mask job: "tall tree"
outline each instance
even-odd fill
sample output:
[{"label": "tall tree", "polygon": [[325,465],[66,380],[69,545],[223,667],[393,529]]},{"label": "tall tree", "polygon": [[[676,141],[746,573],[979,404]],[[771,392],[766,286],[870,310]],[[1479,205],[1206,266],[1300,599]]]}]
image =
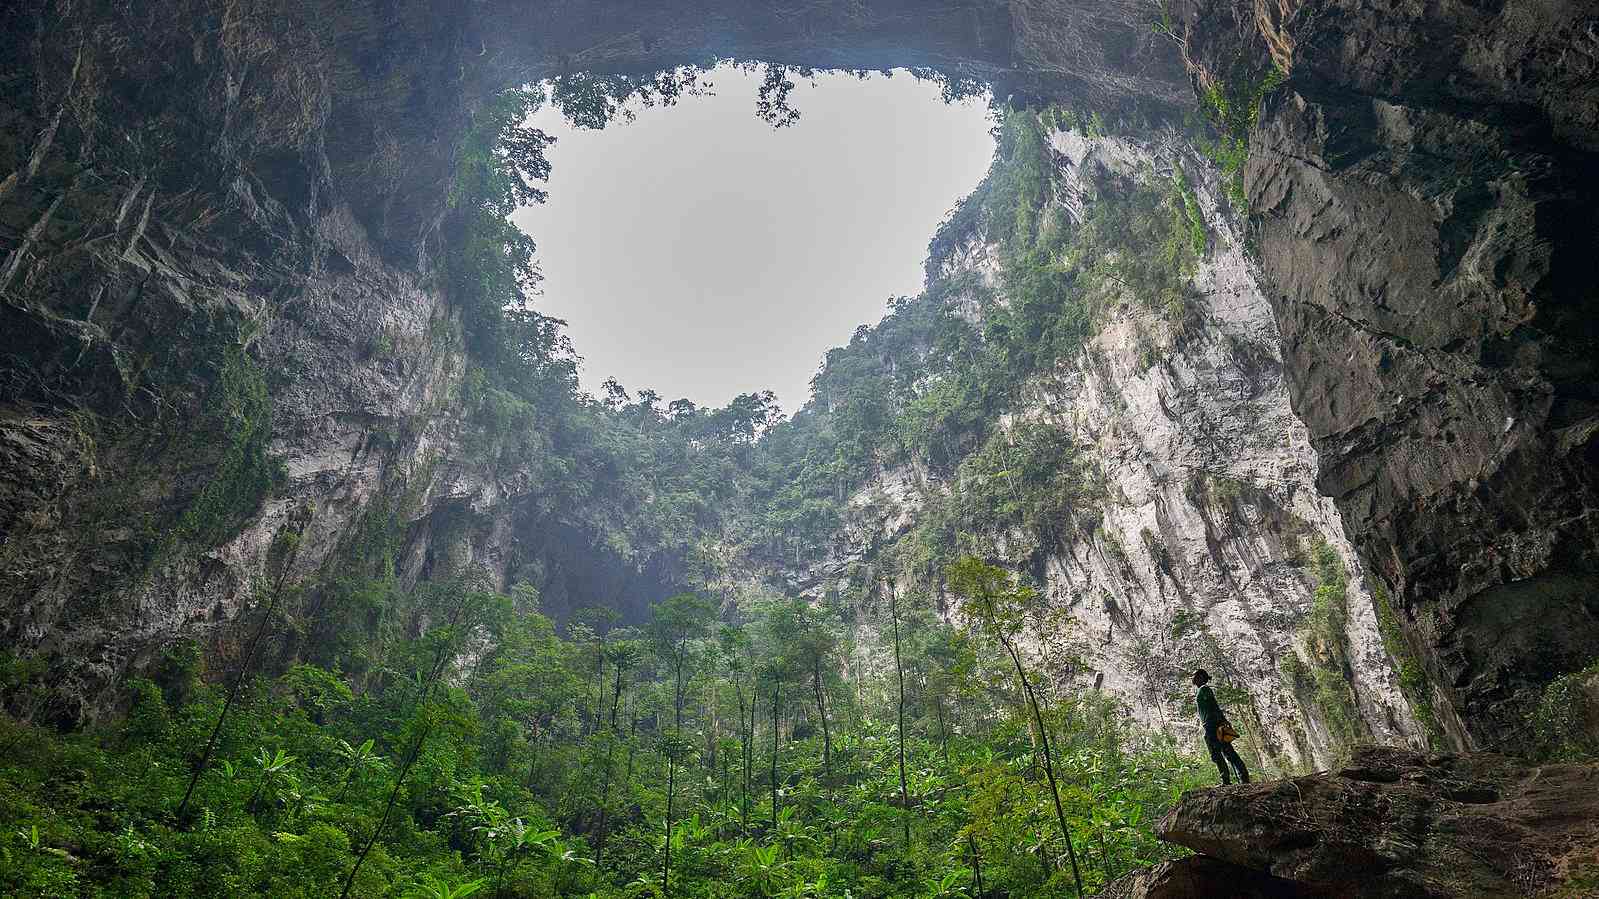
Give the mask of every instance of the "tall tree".
[{"label": "tall tree", "polygon": [[753,753],[755,698],[752,691],[747,704],[744,689],[746,679],[751,668],[748,659],[751,648],[748,634],[742,629],[732,626],[724,626],[719,631],[718,638],[739,706],[739,744],[742,769],[742,782],[740,810],[742,831],[747,834],[749,827],[751,772]]},{"label": "tall tree", "polygon": [[1013,584],[1009,572],[972,557],[964,557],[949,567],[946,576],[952,590],[966,598],[968,612],[981,622],[986,631],[1001,643],[1012,660],[1019,684],[1037,729],[1041,746],[1046,777],[1050,788],[1059,825],[1066,844],[1078,897],[1083,895],[1082,879],[1070,831],[1063,808],[1052,760],[1049,740],[1038,700],[1015,646],[1014,637],[1020,629],[1024,610],[1036,601],[1036,591],[1024,584]]},{"label": "tall tree", "polygon": [[379,839],[391,817],[400,791],[438,721],[440,714],[430,707],[434,692],[445,669],[455,658],[464,635],[470,632],[477,623],[476,616],[504,598],[455,583],[441,586],[440,593],[456,595],[445,625],[426,635],[435,643],[433,660],[425,675],[419,671],[417,681],[419,690],[414,709],[414,735],[385,804],[384,811],[368,840],[363,844],[344,882],[339,899],[347,899],[360,869]]},{"label": "tall tree", "polygon": [[674,731],[666,746],[668,765],[667,801],[664,826],[665,836],[662,875],[662,890],[665,895],[670,895],[670,872],[673,824],[674,820],[677,764],[685,749],[682,733],[682,721],[686,687],[685,672],[694,652],[692,643],[708,634],[714,611],[710,602],[700,595],[684,593],[673,596],[656,605],[653,610],[652,633],[659,653],[672,669],[674,681],[673,701]]},{"label": "tall tree", "polygon": [[278,532],[269,551],[270,560],[278,569],[270,590],[268,601],[262,611],[260,620],[239,663],[238,670],[227,692],[226,698],[202,751],[196,760],[187,787],[174,816],[180,824],[186,822],[189,805],[201,776],[209,766],[224,724],[241,691],[242,687],[252,670],[256,652],[277,609],[298,552],[302,533],[309,520],[309,511],[303,510],[296,514],[291,524]]},{"label": "tall tree", "polygon": [[910,853],[910,810],[905,760],[905,692],[904,669],[901,654],[901,640],[897,593],[894,582],[890,579],[885,582],[885,588],[890,608],[894,641],[894,658],[898,690],[896,708],[897,718],[898,770],[901,795],[901,815],[905,853]]}]

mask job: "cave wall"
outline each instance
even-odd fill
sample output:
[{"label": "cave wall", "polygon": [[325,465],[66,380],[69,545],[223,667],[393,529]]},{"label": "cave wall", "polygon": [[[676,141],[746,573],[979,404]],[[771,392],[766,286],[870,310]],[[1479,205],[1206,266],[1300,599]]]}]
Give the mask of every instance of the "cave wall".
[{"label": "cave wall", "polygon": [[[1586,662],[1599,634],[1595,518],[1599,428],[1594,396],[1599,24],[1591,4],[1545,0],[1503,2],[1174,0],[1174,41],[1153,38],[1142,3],[1066,0],[757,4],[742,2],[355,2],[206,0],[119,3],[25,0],[0,13],[0,348],[0,632],[12,647],[48,652],[85,700],[170,638],[230,619],[266,566],[272,538],[291,520],[312,535],[293,560],[303,577],[325,562],[374,497],[402,501],[413,539],[426,541],[428,516],[443,507],[472,509],[483,568],[503,570],[502,517],[537,485],[449,458],[459,428],[447,404],[461,369],[454,315],[433,271],[448,226],[445,199],[455,142],[478,102],[507,85],[578,69],[639,72],[728,55],[819,67],[929,66],[1070,106],[1138,111],[1151,121],[1178,119],[1241,59],[1287,73],[1252,132],[1245,178],[1294,406],[1322,460],[1317,485],[1335,499],[1359,553],[1399,600],[1407,637],[1450,700],[1449,722],[1461,743],[1494,743],[1540,683]],[[229,453],[260,441],[256,382],[271,395],[270,471],[238,471]]]},{"label": "cave wall", "polygon": [[[1318,455],[1291,404],[1278,327],[1258,264],[1246,254],[1242,224],[1229,206],[1218,170],[1173,129],[1150,135],[1098,135],[1056,127],[1049,135],[1051,205],[1044,214],[1082,223],[1097,202],[1115,202],[1137,182],[1163,189],[1179,171],[1193,188],[1208,244],[1185,288],[1184,313],[1177,320],[1159,301],[1113,279],[1103,279],[1083,303],[1095,311],[1095,332],[1082,351],[1030,379],[1000,427],[1038,421],[1069,436],[1103,493],[1089,513],[1094,524],[1058,520],[1054,535],[1012,528],[992,547],[992,557],[1030,575],[1043,600],[1018,639],[1058,696],[1111,696],[1139,726],[1205,752],[1193,715],[1189,677],[1196,666],[1212,672],[1232,720],[1245,730],[1243,750],[1253,770],[1282,774],[1328,767],[1357,742],[1425,747],[1445,738],[1426,723],[1430,693],[1409,695],[1384,639],[1371,584],[1337,505],[1317,491]],[[882,471],[851,496],[845,520],[824,557],[786,571],[789,589],[816,599],[858,596],[857,639],[880,650],[860,664],[891,668],[880,597],[858,589],[862,571],[894,571],[926,510],[955,491],[960,474],[916,457]],[[1009,305],[996,237],[979,227],[937,267],[941,279],[975,276],[1000,306]],[[933,603],[946,622],[963,626],[958,599],[942,595],[942,582],[902,571],[893,582],[905,609]],[[1330,600],[1343,611],[1330,633],[1311,623],[1325,566],[1336,569],[1346,583]],[[983,304],[965,291],[952,291],[937,301],[981,323]],[[1318,667],[1349,690],[1317,690]]]},{"label": "cave wall", "polygon": [[1318,486],[1337,501],[1362,554],[1400,600],[1410,641],[1453,701],[1452,728],[1467,742],[1492,748],[1513,740],[1524,707],[1548,679],[1591,662],[1599,642],[1599,397],[1599,306],[1599,11],[1586,2],[1368,3],[1276,3],[1269,13],[1232,9],[1249,41],[1216,41],[1213,24],[1238,4],[1189,4],[1187,51],[1198,80],[1226,70],[1240,54],[1270,56],[1290,77],[1266,103],[1252,135],[1245,177],[1264,271],[1272,282],[1296,408],[1323,460]]}]

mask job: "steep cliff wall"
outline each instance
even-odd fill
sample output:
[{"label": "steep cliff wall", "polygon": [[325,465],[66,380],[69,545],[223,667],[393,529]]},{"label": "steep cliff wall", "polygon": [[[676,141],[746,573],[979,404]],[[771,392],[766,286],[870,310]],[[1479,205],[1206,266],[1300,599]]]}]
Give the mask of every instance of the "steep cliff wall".
[{"label": "steep cliff wall", "polygon": [[1490,747],[1514,733],[1520,713],[1540,685],[1591,660],[1599,633],[1599,544],[1594,511],[1599,505],[1599,412],[1594,389],[1599,340],[1593,306],[1599,275],[1599,154],[1599,15],[1590,3],[1319,3],[1182,3],[1187,57],[1201,89],[1222,88],[1274,64],[1287,78],[1249,133],[1244,179],[1282,335],[1293,403],[1323,461],[1317,483],[1343,510],[1353,541],[1399,601],[1409,641],[1451,700],[1445,723],[1468,740]]},{"label": "steep cliff wall", "polygon": [[[67,720],[94,712],[118,678],[177,638],[214,632],[286,569],[289,581],[316,584],[358,550],[392,557],[406,579],[474,568],[501,582],[511,567],[591,601],[636,603],[674,582],[671,560],[632,562],[594,545],[595,535],[551,498],[550,472],[496,464],[473,452],[460,398],[466,365],[459,311],[444,288],[443,249],[461,240],[447,200],[459,145],[474,110],[500,89],[566,72],[620,74],[605,91],[650,82],[657,70],[727,56],[822,67],[937,66],[957,78],[1064,84],[1112,103],[1168,115],[1190,103],[1178,64],[1133,21],[1104,16],[1072,46],[1110,36],[1118,45],[1094,64],[1031,74],[1012,65],[1018,27],[1007,4],[991,2],[766,5],[735,3],[331,3],[308,0],[109,4],[36,1],[11,5],[3,15],[0,116],[0,332],[5,390],[0,396],[0,633],[16,653],[44,655]],[[1041,60],[1063,47],[1034,43]],[[1069,8],[1040,5],[1038,17]]]},{"label": "steep cliff wall", "polygon": [[[1187,674],[1201,664],[1217,674],[1234,717],[1251,730],[1247,746],[1276,769],[1324,765],[1355,740],[1423,743],[1427,736],[1414,718],[1379,630],[1373,597],[1338,510],[1315,490],[1318,461],[1303,425],[1290,408],[1275,319],[1212,167],[1173,133],[1149,140],[1055,129],[1051,135],[1053,212],[1082,225],[1099,202],[1114,202],[1134,184],[1167,184],[1181,170],[1198,186],[1191,197],[1209,238],[1187,284],[1180,315],[1125,283],[1103,279],[1088,302],[1100,311],[1092,339],[1073,357],[1034,379],[1004,423],[1016,442],[1040,437],[1016,427],[1023,420],[1069,437],[1100,484],[1091,526],[1039,532],[1008,525],[993,550],[1040,581],[1048,607],[1027,642],[1063,690],[1108,690],[1148,728],[1197,739]],[[831,559],[796,576],[812,594],[847,593],[860,565],[891,568],[928,508],[979,475],[968,467],[940,477],[926,458],[891,467],[856,495]],[[974,273],[1008,305],[992,230],[1004,224],[989,222],[954,249],[937,274],[948,281]],[[980,321],[982,306],[958,291],[942,301]],[[900,592],[937,591],[938,582],[900,579]],[[1144,244],[1133,249],[1155,255],[1161,248]]]},{"label": "steep cliff wall", "polygon": [[[1599,632],[1596,575],[1595,270],[1599,29],[1591,4],[1535,0],[1488,4],[1176,0],[1156,40],[1144,4],[1049,0],[795,4],[319,2],[71,3],[33,0],[7,8],[0,37],[0,377],[0,634],[20,652],[42,652],[71,699],[63,718],[92,711],[118,676],[176,636],[210,632],[282,569],[307,583],[375,518],[392,523],[407,578],[457,568],[553,567],[587,552],[583,528],[551,514],[547,477],[452,450],[469,443],[457,400],[466,367],[457,311],[441,286],[440,251],[454,240],[447,194],[470,113],[498,90],[524,81],[582,70],[640,75],[721,55],[827,67],[928,66],[1070,108],[1120,113],[1146,131],[1196,108],[1184,68],[1201,96],[1264,98],[1242,131],[1242,185],[1282,354],[1187,349],[1152,368],[1102,346],[1110,373],[1058,388],[1092,409],[1110,406],[1104,383],[1151,409],[1150,434],[1193,436],[1194,388],[1281,358],[1289,399],[1317,456],[1315,485],[1334,498],[1350,540],[1398,605],[1405,639],[1443,694],[1437,717],[1458,743],[1486,743],[1507,732],[1543,682],[1586,663]],[[1331,515],[1285,467],[1269,475],[1262,455],[1212,463],[1203,442],[1109,442],[1109,413],[1099,431],[1075,424],[1138,510],[1106,516],[1135,573],[1112,579],[1104,558],[1056,558],[1053,584],[1114,584],[1127,609],[1094,613],[1105,631],[1168,576],[1141,573],[1143,533],[1216,534],[1207,583],[1261,571],[1241,595],[1306,594],[1305,578],[1264,563],[1274,521],[1308,521],[1349,568],[1353,657],[1373,652],[1359,572]],[[623,570],[574,576],[585,591],[616,595],[635,577],[662,586],[676,575]],[[1172,492],[1196,471],[1256,486],[1189,501]],[[1249,309],[1214,308],[1219,334],[1271,342]],[[1203,607],[1212,630],[1257,631],[1241,603]],[[1236,389],[1271,407],[1285,445],[1299,439],[1258,374]],[[1384,720],[1381,688],[1355,689],[1367,721]],[[1212,268],[1236,240],[1210,215]],[[1169,450],[1185,461],[1157,477],[1135,469]],[[1261,665],[1292,627],[1256,639]],[[1151,346],[1165,347],[1160,326],[1143,324]],[[1103,332],[1138,335],[1133,317]]]}]

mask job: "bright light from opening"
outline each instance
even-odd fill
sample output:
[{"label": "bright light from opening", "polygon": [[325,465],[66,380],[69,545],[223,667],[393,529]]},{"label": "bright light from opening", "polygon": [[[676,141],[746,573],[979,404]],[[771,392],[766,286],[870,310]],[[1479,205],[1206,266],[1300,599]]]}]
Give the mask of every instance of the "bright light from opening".
[{"label": "bright light from opening", "polygon": [[666,400],[686,397],[701,405],[722,405],[739,393],[772,388],[788,413],[809,399],[809,382],[827,348],[846,342],[858,324],[877,322],[889,297],[920,292],[926,244],[946,211],[978,184],[994,152],[985,102],[944,105],[937,86],[902,73],[863,80],[847,74],[823,75],[794,89],[790,102],[803,113],[797,125],[776,131],[755,116],[759,76],[722,65],[710,74],[716,96],[683,99],[675,108],[640,110],[636,121],[596,132],[571,129],[553,108],[538,112],[533,124],[557,136],[547,205],[518,211],[515,222],[535,238],[545,281],[536,309],[570,322],[570,335],[585,360],[582,376],[587,391],[613,376],[632,391],[652,387]]}]

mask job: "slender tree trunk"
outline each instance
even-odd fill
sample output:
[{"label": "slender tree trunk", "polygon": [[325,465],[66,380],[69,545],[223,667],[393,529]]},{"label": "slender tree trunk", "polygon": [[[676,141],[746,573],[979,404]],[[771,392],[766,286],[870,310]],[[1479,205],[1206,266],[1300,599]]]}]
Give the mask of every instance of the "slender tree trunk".
[{"label": "slender tree trunk", "polygon": [[832,788],[833,780],[831,768],[831,754],[830,731],[828,717],[826,709],[819,653],[813,656],[813,684],[824,741],[823,752],[824,772],[830,795]]},{"label": "slender tree trunk", "polygon": [[276,580],[270,599],[252,636],[233,683],[228,691],[224,705],[208,737],[200,758],[195,767],[176,813],[176,818],[180,827],[184,825],[188,809],[198,782],[209,765],[214,753],[223,725],[241,690],[243,684],[250,672],[254,657],[280,600],[286,581],[298,552],[298,539],[303,531],[303,526],[294,532],[296,541],[283,563]]},{"label": "slender tree trunk", "polygon": [[897,601],[892,583],[888,589],[894,635],[894,654],[898,686],[897,717],[898,747],[898,764],[902,801],[902,821],[905,852],[910,853],[910,817],[911,811],[908,799],[908,790],[905,763],[904,732],[904,717],[905,697],[904,678],[901,657],[900,631],[897,610]]},{"label": "slender tree trunk", "polygon": [[[741,797],[741,825],[743,833],[747,835],[749,828],[750,795],[751,789],[751,762],[750,753],[753,736],[753,710],[751,710],[749,721],[746,722],[744,697],[740,685],[734,684],[739,704],[740,751],[743,775]],[[746,723],[750,726],[746,733]]]},{"label": "slender tree trunk", "polygon": [[597,650],[595,674],[591,689],[586,690],[585,704],[587,708],[583,729],[585,734],[596,733],[599,729],[599,723],[603,717],[603,670],[605,655],[605,644],[602,640]]},{"label": "slender tree trunk", "polygon": [[384,812],[371,836],[363,846],[345,881],[339,899],[347,899],[359,869],[367,858],[391,816],[399,793],[411,768],[414,764],[431,730],[431,723],[423,727],[410,748],[385,804]]},{"label": "slender tree trunk", "polygon": [[674,727],[673,741],[668,753],[668,777],[662,888],[664,896],[670,897],[670,883],[669,879],[675,792],[675,762],[681,743],[681,722],[684,700],[683,667],[686,650],[686,638],[679,640],[675,654]]},{"label": "slender tree trunk", "polygon": [[779,712],[780,708],[780,682],[774,682],[772,706],[772,751],[770,765],[770,779],[772,810],[771,815],[772,839],[776,838],[779,806],[778,789]]},{"label": "slender tree trunk", "polygon": [[[344,883],[339,899],[347,899],[358,872],[385,828],[391,815],[399,793],[409,772],[419,756],[433,727],[432,717],[428,716],[411,746],[388,797],[383,815],[358,855]],[[459,599],[446,627],[451,629],[448,633],[449,639],[442,641],[437,652],[432,669],[421,694],[418,698],[417,709],[424,709],[446,665],[453,654],[454,632],[466,610],[467,597],[464,593]]]},{"label": "slender tree trunk", "polygon": [[623,687],[623,674],[627,666],[623,665],[620,660],[616,666],[614,691],[610,714],[610,727],[614,733],[617,728],[617,713]]},{"label": "slender tree trunk", "polygon": [[675,788],[675,745],[669,756],[667,791],[667,803],[663,865],[662,891],[664,896],[670,896],[670,883],[669,878],[671,854],[671,846],[673,803]]},{"label": "slender tree trunk", "polygon": [[634,761],[634,750],[636,739],[636,730],[638,718],[637,698],[630,698],[630,724],[626,758],[626,773],[624,781],[624,789],[629,788],[633,779]]},{"label": "slender tree trunk", "polygon": [[626,667],[620,657],[615,665],[616,675],[609,720],[609,735],[606,747],[603,782],[596,837],[596,852],[595,865],[597,870],[602,870],[601,863],[608,836],[608,820],[609,796],[613,775],[613,759],[615,743],[619,738],[617,723],[618,707],[622,697],[623,673]]},{"label": "slender tree trunk", "polygon": [[972,854],[975,885],[974,899],[982,899],[985,892],[983,884],[980,853],[974,837],[969,833],[967,837],[969,847]]},{"label": "slender tree trunk", "polygon": [[947,730],[945,723],[942,697],[935,696],[934,701],[935,712],[939,726],[941,753],[947,769],[950,765]]},{"label": "slender tree trunk", "polygon": [[1050,788],[1059,824],[1068,849],[1069,859],[1072,867],[1077,897],[1083,896],[1083,887],[1078,862],[1070,832],[1064,813],[1053,768],[1048,737],[1036,696],[1026,675],[1016,650],[1009,640],[1001,632],[1000,639],[1011,656],[1041,739],[1045,772]]},{"label": "slender tree trunk", "polygon": [[599,813],[599,819],[596,826],[596,845],[595,866],[597,870],[603,870],[601,863],[608,836],[608,815],[609,797],[613,772],[613,752],[616,735],[613,727],[607,735],[607,739]]}]

